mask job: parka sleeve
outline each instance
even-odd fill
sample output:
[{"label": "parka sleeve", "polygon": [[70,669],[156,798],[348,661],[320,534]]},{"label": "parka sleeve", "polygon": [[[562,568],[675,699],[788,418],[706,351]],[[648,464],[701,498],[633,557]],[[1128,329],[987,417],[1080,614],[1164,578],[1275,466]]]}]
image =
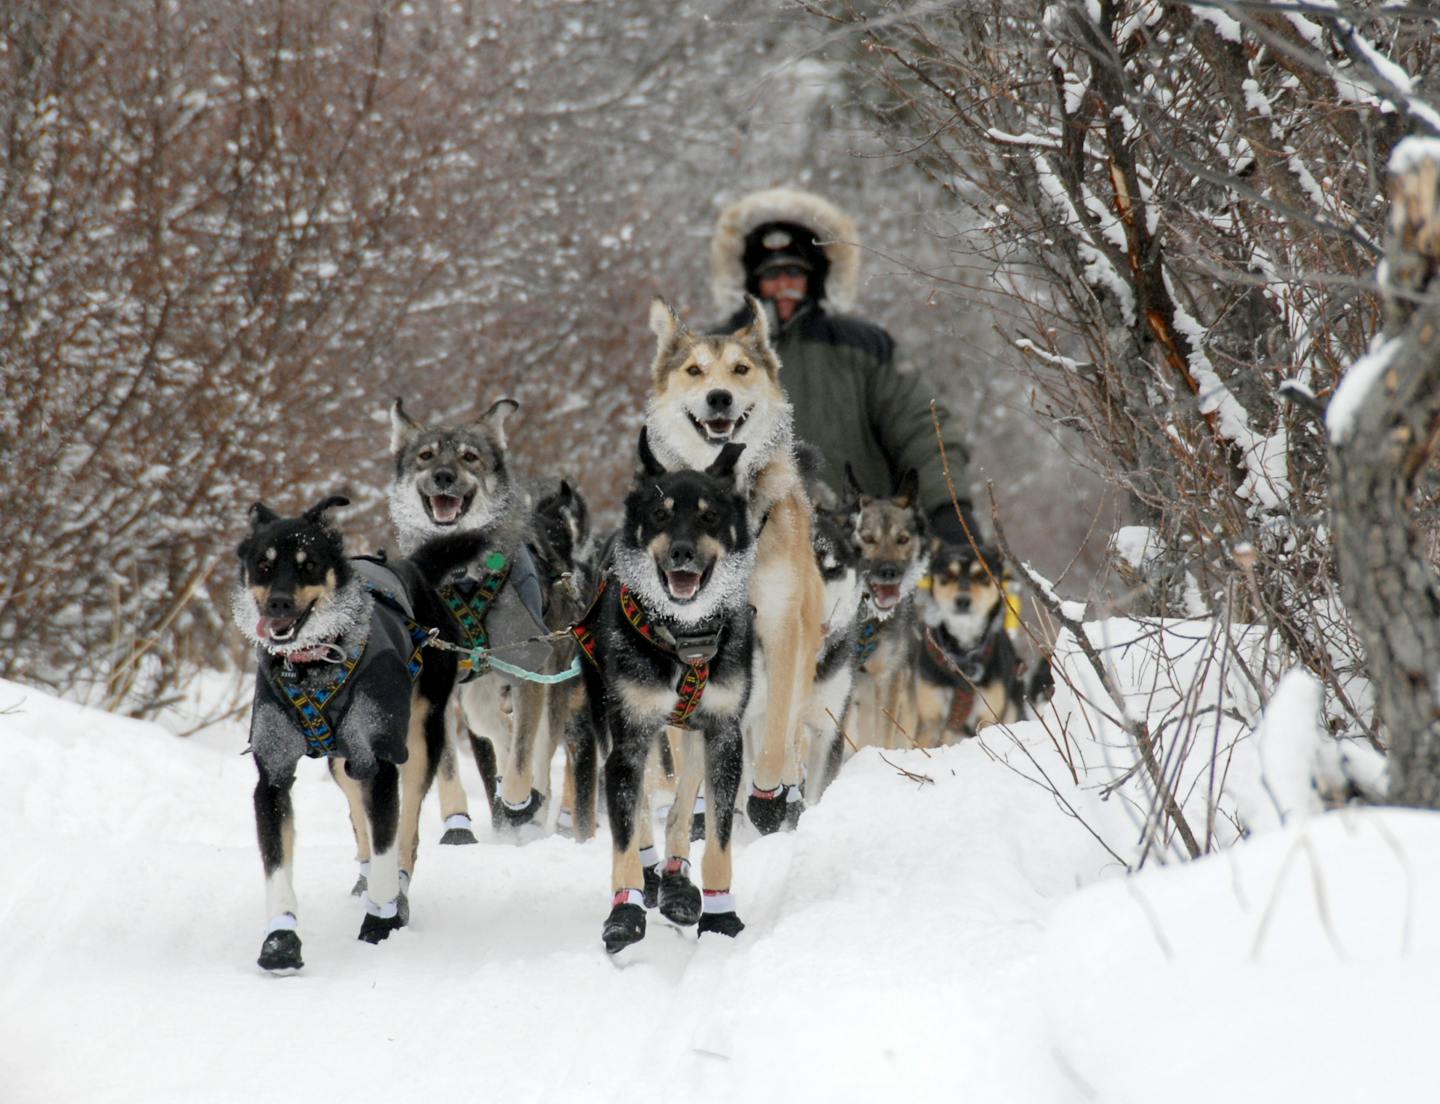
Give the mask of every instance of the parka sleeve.
[{"label": "parka sleeve", "polygon": [[[888,356],[874,365],[869,377],[869,412],[873,430],[892,465],[892,476],[897,478],[913,466],[919,474],[921,507],[927,514],[951,502],[929,404],[937,393],[919,370],[898,371],[893,341],[889,343]],[[959,505],[970,510],[971,500],[968,471],[969,451],[960,436],[960,424],[941,402],[936,403],[945,452]]]}]

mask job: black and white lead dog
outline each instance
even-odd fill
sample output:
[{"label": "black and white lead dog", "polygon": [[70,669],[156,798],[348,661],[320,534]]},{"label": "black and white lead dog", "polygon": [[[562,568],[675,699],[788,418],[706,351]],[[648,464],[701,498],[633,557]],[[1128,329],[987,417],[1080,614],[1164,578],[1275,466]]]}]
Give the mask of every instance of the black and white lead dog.
[{"label": "black and white lead dog", "polygon": [[301,757],[323,757],[347,798],[365,879],[366,910],[358,938],[376,944],[408,921],[407,885],[416,860],[419,810],[444,744],[444,714],[456,673],[455,653],[423,649],[426,625],[439,625],[444,611],[412,564],[346,558],[340,533],[325,518],[326,511],[349,502],[333,495],[295,517],[284,517],[259,502],[252,507],[252,528],[237,548],[241,578],[232,600],[232,619],[257,650],[258,666],[249,745],[260,775],[253,795],[257,834],[265,876],[269,920],[258,963],[269,971],[293,971],[303,967],[293,884],[294,832],[291,790]]},{"label": "black and white lead dog", "polygon": [[701,893],[689,880],[689,807],[677,832],[666,833],[669,851],[657,897],[662,913],[676,924],[699,924],[699,931],[736,935],[742,928],[731,891],[731,834],[736,794],[743,768],[741,718],[750,689],[753,643],[748,592],[754,561],[745,490],[735,488],[735,469],[744,445],[727,444],[708,469],[667,471],[654,459],[642,430],[640,441],[641,468],[625,501],[624,522],[613,545],[597,601],[575,632],[589,659],[584,669],[591,708],[575,718],[609,735],[604,783],[612,841],[612,909],[602,929],[606,949],[612,954],[644,937],[646,925],[638,811],[649,808],[644,791],[646,759],[668,726],[686,731],[687,755],[703,756],[708,803]]}]

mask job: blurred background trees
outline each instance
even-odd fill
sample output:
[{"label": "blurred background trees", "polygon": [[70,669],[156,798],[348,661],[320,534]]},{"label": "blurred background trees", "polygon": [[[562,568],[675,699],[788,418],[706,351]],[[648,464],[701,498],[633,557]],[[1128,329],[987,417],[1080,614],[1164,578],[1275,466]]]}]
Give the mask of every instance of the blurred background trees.
[{"label": "blurred background trees", "polygon": [[[1379,325],[1374,288],[1386,155],[1399,136],[1435,127],[1434,17],[1402,4],[1198,5],[1141,0],[609,2],[474,0],[87,3],[19,0],[0,11],[0,456],[6,519],[0,538],[0,675],[69,688],[86,681],[100,700],[142,711],[162,702],[187,664],[235,657],[226,611],[230,551],[256,497],[288,511],[338,489],[357,502],[343,523],[357,546],[386,543],[387,405],[399,395],[419,417],[464,418],[506,394],[522,403],[510,436],[522,473],[573,479],[607,522],[626,482],[652,355],[645,305],[662,292],[690,319],[717,319],[709,294],[708,236],[718,209],[751,188],[791,182],[820,191],[856,214],[866,252],[859,312],[887,326],[966,429],[981,516],[992,480],[1014,550],[1071,593],[1165,613],[1217,613],[1277,625],[1289,651],[1328,681],[1336,723],[1370,729],[1369,713],[1344,688],[1358,657],[1336,597],[1326,521],[1325,445],[1314,412]],[[1100,556],[1120,520],[1141,523],[1114,547],[1115,577]]]},{"label": "blurred background trees", "polygon": [[345,489],[359,505],[344,520],[357,545],[385,543],[386,407],[399,394],[421,417],[466,417],[506,394],[522,403],[511,435],[521,471],[576,480],[605,521],[626,482],[652,355],[644,308],[661,291],[694,320],[718,317],[708,295],[708,231],[721,204],[753,187],[792,182],[815,187],[856,212],[871,248],[863,310],[891,327],[969,422],[1014,418],[1013,394],[988,361],[989,322],[978,310],[938,311],[922,273],[945,256],[924,233],[928,184],[906,164],[855,156],[872,146],[837,65],[812,52],[814,21],[770,4],[570,3],[563,0],[336,4],[321,0],[262,0],[249,4],[18,1],[0,11],[0,294],[0,449],[5,521],[0,541],[0,675],[62,687],[91,684],[90,698],[143,711],[162,701],[189,661],[223,662],[235,646],[225,615],[231,551],[256,497],[293,511],[323,492]]}]

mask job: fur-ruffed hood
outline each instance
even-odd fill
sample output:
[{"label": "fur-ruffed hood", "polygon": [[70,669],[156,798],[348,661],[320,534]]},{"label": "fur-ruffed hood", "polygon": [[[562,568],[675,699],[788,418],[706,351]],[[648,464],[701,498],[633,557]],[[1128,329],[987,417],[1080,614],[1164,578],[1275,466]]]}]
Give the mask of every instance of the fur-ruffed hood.
[{"label": "fur-ruffed hood", "polygon": [[837,309],[846,310],[852,307],[858,290],[860,255],[855,222],[836,206],[818,195],[793,188],[780,187],[754,192],[729,205],[719,217],[711,243],[712,292],[718,309],[726,313],[739,306],[746,289],[746,273],[743,261],[746,238],[755,228],[773,222],[790,223],[810,228],[822,245],[829,266],[825,279],[825,299]]}]

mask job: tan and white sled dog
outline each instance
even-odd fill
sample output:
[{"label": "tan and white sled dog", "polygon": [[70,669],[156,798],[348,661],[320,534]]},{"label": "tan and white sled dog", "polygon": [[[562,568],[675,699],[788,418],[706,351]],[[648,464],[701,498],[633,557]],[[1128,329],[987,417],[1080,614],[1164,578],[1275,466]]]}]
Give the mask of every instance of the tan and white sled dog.
[{"label": "tan and white sled dog", "polygon": [[[857,746],[908,747],[915,741],[918,726],[915,663],[918,636],[915,594],[928,565],[923,518],[917,500],[918,479],[913,469],[905,473],[894,493],[887,498],[858,494],[855,529],[860,556],[860,571],[865,591],[857,634],[857,673],[851,707],[849,732]],[[853,475],[847,467],[847,480],[857,493]]]},{"label": "tan and white sled dog", "polygon": [[770,343],[764,310],[749,296],[750,322],[732,333],[700,336],[689,331],[663,299],[653,301],[649,320],[658,340],[654,366],[654,390],[647,406],[646,425],[651,448],[664,465],[702,470],[714,462],[725,443],[745,444],[736,484],[749,488],[750,519],[756,542],[756,563],[750,586],[750,604],[755,610],[754,630],[763,656],[763,672],[753,690],[764,716],[753,712],[752,784],[746,807],[748,818],[761,832],[774,832],[786,821],[786,774],[795,775],[796,732],[801,704],[809,698],[823,636],[824,589],[812,548],[812,508],[794,457],[792,410],[780,382],[781,365]]}]

